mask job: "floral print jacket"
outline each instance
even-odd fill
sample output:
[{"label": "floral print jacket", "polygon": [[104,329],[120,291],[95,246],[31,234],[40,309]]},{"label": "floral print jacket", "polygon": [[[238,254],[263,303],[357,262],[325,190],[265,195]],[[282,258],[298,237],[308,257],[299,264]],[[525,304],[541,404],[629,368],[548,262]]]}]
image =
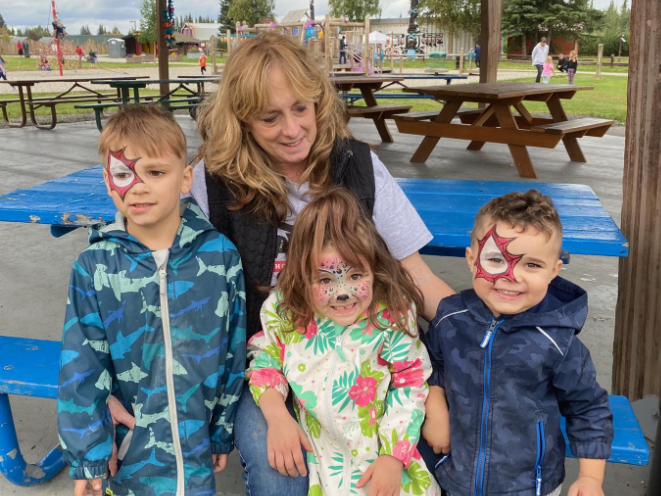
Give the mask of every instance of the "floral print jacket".
[{"label": "floral print jacket", "polygon": [[[430,359],[421,341],[400,331],[375,329],[366,315],[350,326],[339,325],[318,314],[306,328],[292,329],[288,322],[278,317],[277,306],[279,295],[276,291],[265,302],[260,313],[264,331],[255,335],[248,343],[250,363],[248,378],[254,399],[258,404],[262,393],[269,387],[277,389],[285,399],[290,387],[294,395],[298,421],[310,440],[314,452],[307,455],[310,478],[309,496],[366,495],[370,486],[358,489],[354,485],[380,454],[392,455],[404,463],[401,495],[440,495],[440,490],[416,449],[424,416],[424,403],[428,393],[427,379],[431,373]],[[380,323],[390,325],[392,320],[387,309],[380,304],[377,315]],[[418,333],[414,315],[409,314],[409,327],[414,335]]]}]

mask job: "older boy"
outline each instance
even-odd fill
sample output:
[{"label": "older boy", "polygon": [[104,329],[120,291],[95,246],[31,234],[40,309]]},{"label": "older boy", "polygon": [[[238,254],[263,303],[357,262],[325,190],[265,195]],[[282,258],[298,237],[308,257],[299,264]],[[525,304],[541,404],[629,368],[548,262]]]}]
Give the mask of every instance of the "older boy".
[{"label": "older boy", "polygon": [[560,430],[560,416],[566,417],[571,450],[579,459],[580,475],[569,491],[569,496],[603,496],[602,481],[613,435],[612,420],[607,393],[596,383],[596,372],[587,349],[577,338],[587,316],[587,294],[581,288],[557,276],[561,266],[562,225],[550,198],[530,189],[527,193],[513,193],[491,200],[477,214],[466,258],[473,277],[473,289],[443,299],[425,340],[434,366],[423,434],[437,453],[452,447],[450,454],[437,463],[436,474],[442,486],[454,496],[491,495],[526,496],[559,495],[564,476],[565,443]]},{"label": "older boy", "polygon": [[[235,246],[211,226],[195,203],[179,198],[191,188],[192,168],[186,164],[186,138],[172,115],[156,106],[124,107],[108,123],[100,138],[99,150],[104,163],[104,181],[117,209],[116,222],[100,229],[90,229],[90,245],[73,264],[63,337],[58,404],[59,432],[77,496],[88,492],[88,480],[97,494],[103,481],[104,494],[124,495],[215,494],[214,472],[222,470],[233,444],[232,431],[236,404],[242,388],[245,363],[245,297],[241,262]],[[133,431],[117,428],[120,468],[111,478],[108,472],[115,432],[107,404],[111,393],[136,417]]]}]

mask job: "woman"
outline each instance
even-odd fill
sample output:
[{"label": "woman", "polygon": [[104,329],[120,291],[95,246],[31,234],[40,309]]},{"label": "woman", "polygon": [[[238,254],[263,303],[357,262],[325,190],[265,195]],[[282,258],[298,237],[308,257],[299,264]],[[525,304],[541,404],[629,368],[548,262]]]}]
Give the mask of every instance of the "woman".
[{"label": "woman", "polygon": [[[440,299],[452,293],[451,289],[432,272],[417,252],[433,238],[415,210],[385,167],[367,145],[353,140],[342,102],[321,68],[303,47],[290,38],[276,33],[267,33],[242,43],[227,61],[218,91],[209,100],[198,124],[203,143],[198,156],[204,160],[195,167],[192,194],[215,227],[230,238],[241,254],[245,274],[248,319],[247,334],[249,338],[261,330],[259,311],[268,294],[264,289],[272,286],[285,262],[288,238],[298,213],[312,196],[332,185],[343,185],[355,194],[392,251],[418,284],[425,299],[423,315],[429,320],[433,318]],[[273,495],[305,496],[308,491],[307,472],[303,463],[292,456],[274,461],[272,469],[268,463],[267,423],[281,426],[277,418],[265,418],[245,385],[238,407],[235,422],[235,443],[240,452],[248,494],[260,496]],[[278,436],[289,441],[292,452],[307,442],[302,431],[269,428],[268,436]],[[113,407],[113,418],[121,418]],[[293,409],[289,400],[288,409],[293,416]]]},{"label": "woman", "polygon": [[5,63],[6,65],[6,62],[2,57],[0,54],[0,78],[4,79],[6,82],[7,78],[7,72],[4,66]]}]

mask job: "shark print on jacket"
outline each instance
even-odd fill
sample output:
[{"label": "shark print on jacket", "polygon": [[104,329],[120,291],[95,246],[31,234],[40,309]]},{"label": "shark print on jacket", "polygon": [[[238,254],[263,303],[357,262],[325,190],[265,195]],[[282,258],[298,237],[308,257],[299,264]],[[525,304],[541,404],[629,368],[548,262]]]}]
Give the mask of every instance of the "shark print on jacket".
[{"label": "shark print on jacket", "polygon": [[[90,245],[73,264],[63,336],[58,398],[58,421],[61,442],[73,479],[105,478],[112,449],[114,430],[107,405],[111,393],[136,417],[136,426],[132,433],[118,425],[116,440],[122,456],[118,473],[104,482],[103,493],[119,496],[138,495],[182,496],[215,493],[212,454],[229,453],[233,446],[233,422],[242,384],[246,356],[245,333],[245,293],[242,267],[238,252],[232,243],[213,228],[193,200],[181,200],[182,220],[171,248],[160,267],[151,251],[122,228],[125,219],[118,214],[118,223],[90,231]],[[201,263],[208,267],[225,267],[225,273],[208,271],[198,275]]]}]

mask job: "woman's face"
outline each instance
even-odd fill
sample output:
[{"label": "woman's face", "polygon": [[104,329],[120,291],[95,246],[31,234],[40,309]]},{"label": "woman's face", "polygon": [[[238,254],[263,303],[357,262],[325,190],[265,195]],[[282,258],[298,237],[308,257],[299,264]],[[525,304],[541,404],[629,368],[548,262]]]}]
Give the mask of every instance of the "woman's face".
[{"label": "woman's face", "polygon": [[270,73],[269,105],[265,113],[256,115],[249,123],[249,129],[257,143],[267,154],[271,160],[271,167],[293,180],[304,170],[308,156],[317,134],[316,117],[314,102],[297,99],[282,71],[279,67],[274,67]]}]

